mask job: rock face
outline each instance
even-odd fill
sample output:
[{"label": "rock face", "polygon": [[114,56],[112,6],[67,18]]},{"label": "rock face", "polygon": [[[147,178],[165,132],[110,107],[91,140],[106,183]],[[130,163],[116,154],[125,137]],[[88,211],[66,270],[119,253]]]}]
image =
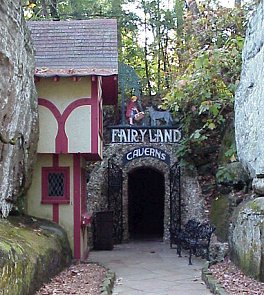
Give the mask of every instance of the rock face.
[{"label": "rock face", "polygon": [[6,219],[0,219],[0,234],[1,238],[0,245],[0,291],[4,291],[4,295],[32,295],[41,286],[43,282],[47,282],[49,278],[56,274],[71,262],[71,252],[65,231],[59,226],[51,222],[29,217],[30,216],[16,217],[13,216]]},{"label": "rock face", "polygon": [[240,267],[243,272],[252,277],[263,282],[264,282],[264,271],[263,267],[264,263],[264,250],[263,246],[264,240],[264,197],[260,197],[250,201],[244,204],[239,207],[236,213],[231,230],[232,234],[229,242],[232,260]]},{"label": "rock face", "polygon": [[253,187],[257,193],[264,194],[264,135],[263,131],[264,121],[264,86],[263,82],[264,70],[264,29],[264,2],[261,1],[249,24],[246,37],[245,44],[243,51],[243,66],[241,76],[240,84],[236,93],[235,104],[235,119],[236,139],[238,155],[241,162],[246,169],[249,170],[250,174],[253,179]]},{"label": "rock face", "polygon": [[21,6],[21,0],[15,0],[13,1],[5,0],[0,1],[0,69],[1,73],[0,78],[0,97],[1,101],[0,108],[0,209],[0,215],[6,217],[9,213],[17,199],[30,184],[32,167],[38,139],[38,127],[37,104],[36,93],[34,83],[34,56],[29,34],[26,28]]}]

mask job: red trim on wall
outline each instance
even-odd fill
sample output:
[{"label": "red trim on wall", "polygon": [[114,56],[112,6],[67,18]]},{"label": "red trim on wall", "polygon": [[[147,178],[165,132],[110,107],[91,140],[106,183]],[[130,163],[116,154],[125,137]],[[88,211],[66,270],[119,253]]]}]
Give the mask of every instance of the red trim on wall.
[{"label": "red trim on wall", "polygon": [[99,153],[98,148],[98,139],[99,121],[98,123],[99,115],[99,111],[98,92],[98,81],[97,77],[93,76],[92,78],[91,89],[91,94],[92,98],[91,103],[92,108],[91,117],[91,131],[92,135],[91,142],[92,146],[91,147],[91,153],[95,154]]},{"label": "red trim on wall", "polygon": [[61,115],[60,112],[56,106],[50,101],[46,99],[40,98],[38,98],[38,104],[45,107],[49,109],[57,120],[58,120],[58,117],[59,119]]},{"label": "red trim on wall", "polygon": [[81,257],[81,161],[80,154],[73,154],[73,168],[74,190],[74,258],[76,259],[80,259]]},{"label": "red trim on wall", "polygon": [[93,106],[93,104],[92,100],[88,98],[84,98],[78,99],[73,102],[67,106],[63,113],[61,114],[57,107],[50,101],[46,99],[42,98],[38,98],[39,105],[40,105],[45,107],[49,109],[52,113],[57,121],[58,127],[58,132],[55,141],[55,152],[58,153],[68,153],[68,138],[65,131],[65,124],[68,118],[72,111],[81,106],[87,105],[91,105],[93,110]]},{"label": "red trim on wall", "polygon": [[57,223],[58,225],[59,223],[59,204],[53,204],[53,222]]},{"label": "red trim on wall", "polygon": [[75,109],[81,106],[88,105],[92,104],[91,103],[91,99],[89,98],[80,98],[82,99],[78,99],[69,104],[64,111],[62,115],[63,120],[65,123],[67,119],[71,112]]},{"label": "red trim on wall", "polygon": [[64,125],[65,127],[65,122],[63,122],[62,116],[60,112],[54,103],[48,100],[43,98],[39,98],[38,100],[38,104],[47,108],[51,111],[57,121],[58,127],[58,132],[55,141],[55,152],[58,153],[67,153],[68,151],[68,141],[67,134],[66,136]]},{"label": "red trim on wall", "polygon": [[64,126],[65,126],[65,122],[61,122],[61,119],[58,123],[58,132],[55,141],[55,152],[58,153],[68,153],[68,138],[66,134]]}]

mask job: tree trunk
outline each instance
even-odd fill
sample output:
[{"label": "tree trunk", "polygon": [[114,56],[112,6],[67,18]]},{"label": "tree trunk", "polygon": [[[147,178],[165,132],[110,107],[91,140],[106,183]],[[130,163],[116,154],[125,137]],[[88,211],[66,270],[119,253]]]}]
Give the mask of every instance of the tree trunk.
[{"label": "tree trunk", "polygon": [[150,97],[151,95],[151,86],[149,74],[148,59],[147,60],[148,55],[148,51],[147,36],[147,24],[146,11],[144,11],[145,16],[144,23],[145,40],[144,49],[144,58],[145,68],[145,72],[147,81],[148,93]]},{"label": "tree trunk", "polygon": [[48,13],[46,1],[45,0],[41,0],[42,14],[46,19],[48,17]]},{"label": "tree trunk", "polygon": [[168,31],[167,31],[162,34],[165,36],[164,41],[164,45],[160,44],[162,45],[161,49],[163,57],[163,67],[165,83],[165,87],[168,89],[170,88],[169,84],[168,69],[169,62],[168,57],[168,44],[169,40]]},{"label": "tree trunk", "polygon": [[186,1],[188,9],[192,14],[194,16],[198,16],[199,12],[199,9],[196,1],[194,0],[190,0]]},{"label": "tree trunk", "polygon": [[122,14],[122,8],[121,1],[112,0],[111,3],[111,13],[113,18],[117,18],[118,24],[117,36],[118,40],[118,44],[119,48],[122,48],[122,36],[120,26],[121,17],[120,17]]},{"label": "tree trunk", "polygon": [[60,20],[57,9],[57,0],[51,0],[50,9],[50,13],[53,20]]}]

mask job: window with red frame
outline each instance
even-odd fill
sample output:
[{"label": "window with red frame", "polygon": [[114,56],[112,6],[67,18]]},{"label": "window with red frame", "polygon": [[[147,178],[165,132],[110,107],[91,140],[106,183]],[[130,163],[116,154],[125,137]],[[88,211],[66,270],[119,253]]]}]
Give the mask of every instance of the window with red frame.
[{"label": "window with red frame", "polygon": [[69,195],[70,190],[69,173],[69,167],[43,167],[42,170],[42,203],[49,204],[57,204],[61,203],[62,204],[69,203],[70,199],[70,193]]}]

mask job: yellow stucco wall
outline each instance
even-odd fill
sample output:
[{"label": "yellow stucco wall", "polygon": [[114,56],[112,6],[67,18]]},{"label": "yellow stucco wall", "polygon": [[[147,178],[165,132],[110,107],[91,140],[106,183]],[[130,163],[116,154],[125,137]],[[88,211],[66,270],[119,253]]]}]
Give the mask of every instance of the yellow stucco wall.
[{"label": "yellow stucco wall", "polygon": [[87,98],[91,97],[91,77],[81,77],[79,81],[76,82],[71,79],[73,78],[62,78],[57,82],[53,81],[53,78],[42,78],[36,85],[39,98],[44,98],[48,99],[55,104],[61,113],[62,113],[69,104],[76,99],[83,98]]},{"label": "yellow stucco wall", "polygon": [[42,186],[41,177],[41,170],[43,166],[48,167],[52,167],[52,155],[48,155],[42,154],[37,156],[37,160],[34,169],[33,177],[31,186],[27,193],[26,200],[26,208],[27,214],[47,219],[52,220],[52,216],[53,212],[52,205],[46,204],[48,205],[41,205],[41,196],[42,192],[41,190]]},{"label": "yellow stucco wall", "polygon": [[[70,78],[61,78],[57,83],[51,78],[42,78],[36,85],[39,98],[46,99],[57,107],[61,116],[68,106],[75,101],[82,98],[91,98],[91,77],[82,77],[79,81],[75,82]],[[91,106],[88,105],[78,107],[72,111],[66,121],[65,127],[68,140],[68,153],[76,153],[80,152],[87,153],[91,153]],[[58,130],[58,123],[51,111],[45,106],[39,106],[40,137],[38,147],[38,153],[56,153],[55,144],[55,140]]]},{"label": "yellow stucco wall", "polygon": [[[53,205],[41,203],[42,190],[41,179],[41,171],[42,167],[52,167],[52,155],[44,154],[38,154],[36,163],[34,169],[32,184],[26,195],[26,210],[27,214],[38,217],[43,218],[50,220],[53,220]],[[59,204],[59,224],[66,230],[72,251],[73,249],[73,225],[74,227],[73,218],[73,162],[72,155],[59,155],[59,166],[66,167],[70,167],[70,204]]]},{"label": "yellow stucco wall", "polygon": [[60,204],[59,207],[59,224],[66,230],[70,244],[70,245],[73,251],[74,233],[74,218],[73,203],[74,205],[73,198],[74,194],[73,177],[73,156],[71,155],[60,155],[59,158],[59,166],[71,167],[70,168],[70,204]]},{"label": "yellow stucco wall", "polygon": [[50,110],[45,107],[39,105],[39,112],[40,130],[38,146],[38,153],[54,153],[55,151],[55,140],[58,130],[58,125],[56,120]]},{"label": "yellow stucco wall", "polygon": [[66,122],[65,127],[66,134],[68,138],[68,149],[69,153],[90,153],[91,151],[91,106],[85,105],[86,106],[81,106],[75,109],[70,115]]}]

